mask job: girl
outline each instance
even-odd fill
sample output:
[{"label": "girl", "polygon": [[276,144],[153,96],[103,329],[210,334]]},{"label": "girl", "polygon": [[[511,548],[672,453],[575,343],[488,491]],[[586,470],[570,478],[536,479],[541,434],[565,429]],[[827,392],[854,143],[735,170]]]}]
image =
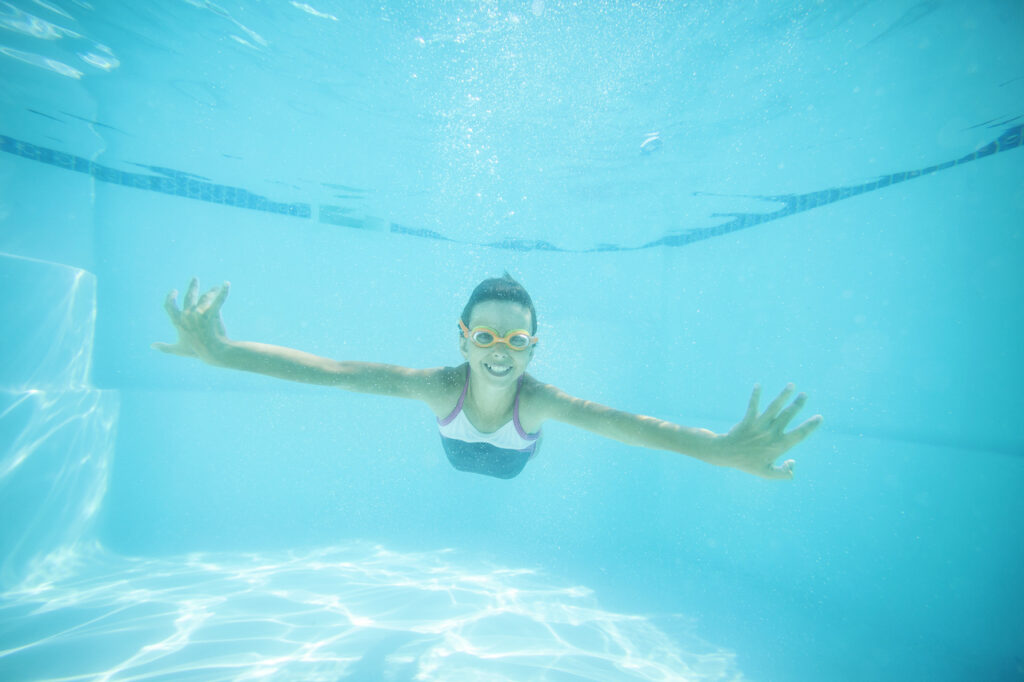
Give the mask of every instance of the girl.
[{"label": "girl", "polygon": [[792,479],[794,460],[775,465],[775,459],[810,435],[823,421],[818,414],[787,433],[785,429],[807,400],[802,392],[790,403],[794,388],[791,383],[759,414],[760,386],[755,386],[744,418],[725,435],[621,411],[574,397],[525,373],[538,341],[536,311],[527,291],[506,273],[504,277],[485,280],[475,288],[459,319],[459,349],[466,362],[457,367],[417,369],[374,363],[336,361],[280,346],[228,339],[220,312],[229,290],[228,282],[200,296],[198,279],[191,279],[180,311],[176,303],[177,291],[170,292],[164,306],[179,335],[175,344],[155,343],[152,347],[167,353],[198,358],[211,365],[265,374],[288,380],[420,400],[427,404],[436,416],[444,449],[455,469],[508,479],[518,475],[539,447],[542,423],[552,418],[628,444],[671,451],[771,479]]}]

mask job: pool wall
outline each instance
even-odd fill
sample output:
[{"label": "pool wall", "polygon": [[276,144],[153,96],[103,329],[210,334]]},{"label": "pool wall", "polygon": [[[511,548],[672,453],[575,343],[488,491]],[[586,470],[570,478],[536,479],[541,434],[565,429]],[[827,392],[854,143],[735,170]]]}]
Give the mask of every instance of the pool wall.
[{"label": "pool wall", "polygon": [[[6,309],[26,303],[31,352],[65,318],[80,336],[52,332],[59,345],[87,337],[90,275],[24,260],[26,256],[95,271],[99,315],[92,379],[65,380],[67,362],[17,363],[4,387],[12,397],[44,386],[63,395],[88,394],[100,408],[75,411],[76,434],[53,440],[35,469],[8,467],[4,489],[19,491],[6,511],[4,581],[32,580],[39,558],[97,540],[118,553],[156,556],[193,551],[311,547],[359,537],[412,549],[456,546],[571,574],[623,609],[677,610],[701,619],[711,639],[736,645],[758,671],[785,670],[793,661],[751,644],[767,624],[820,654],[802,664],[837,679],[855,666],[866,675],[904,665],[914,671],[1009,670],[1023,634],[1024,593],[1014,578],[1023,561],[1015,519],[1021,518],[1022,450],[1013,415],[1021,372],[1014,339],[1021,328],[1021,283],[1014,273],[1020,248],[1018,157],[1007,154],[740,233],[682,248],[611,254],[526,254],[350,229],[98,183],[90,177],[0,154],[5,186],[2,243]],[[229,278],[234,286],[224,314],[232,336],[297,346],[324,355],[426,366],[456,362],[454,318],[476,280],[507,268],[526,283],[539,305],[541,341],[533,372],[584,397],[722,431],[740,415],[753,380],[773,391],[791,379],[813,396],[809,408],[827,415],[826,427],[794,453],[800,464],[794,484],[775,485],[665,455],[632,449],[551,424],[541,456],[515,481],[506,483],[455,473],[444,463],[428,411],[414,404],[309,388],[215,370],[149,350],[149,342],[173,339],[160,304],[166,292],[196,273],[207,285]],[[43,419],[7,409],[2,426],[10,460]],[[892,642],[876,634],[895,625],[901,634]],[[116,420],[116,458],[109,450]]]},{"label": "pool wall", "polygon": [[96,389],[90,382],[96,305],[94,276],[84,270],[36,260],[0,255],[0,314],[14,334],[4,334],[0,342],[0,354],[5,359],[0,371],[0,516],[4,519],[0,542],[0,588],[36,585],[71,575],[80,567],[80,555],[89,553],[96,545],[96,521],[107,487],[114,453],[118,407],[118,391]]}]

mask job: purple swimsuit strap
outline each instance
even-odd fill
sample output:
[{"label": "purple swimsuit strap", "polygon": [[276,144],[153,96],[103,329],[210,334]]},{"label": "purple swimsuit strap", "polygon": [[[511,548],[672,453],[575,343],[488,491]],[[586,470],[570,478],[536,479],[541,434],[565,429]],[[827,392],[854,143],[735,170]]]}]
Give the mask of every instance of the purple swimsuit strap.
[{"label": "purple swimsuit strap", "polygon": [[528,434],[522,426],[520,422],[519,413],[520,393],[525,375],[521,375],[518,380],[516,394],[514,399],[513,414],[513,423],[519,435],[523,438],[529,440],[537,439],[538,434]]},{"label": "purple swimsuit strap", "polygon": [[438,419],[439,426],[444,426],[451,422],[459,413],[462,410],[465,398],[466,398],[469,384],[469,365],[467,365],[466,379],[460,396],[456,405],[450,414],[442,420],[443,419]]}]

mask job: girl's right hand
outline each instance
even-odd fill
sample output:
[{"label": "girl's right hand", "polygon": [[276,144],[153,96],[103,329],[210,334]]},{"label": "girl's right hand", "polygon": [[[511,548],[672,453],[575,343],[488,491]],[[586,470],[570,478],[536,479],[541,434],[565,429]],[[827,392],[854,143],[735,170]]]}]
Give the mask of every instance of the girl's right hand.
[{"label": "girl's right hand", "polygon": [[229,292],[229,282],[214,288],[198,297],[199,285],[198,279],[194,277],[190,282],[180,311],[176,303],[177,290],[172,290],[165,300],[164,307],[178,333],[178,340],[173,344],[157,342],[150,346],[155,349],[167,353],[188,357],[196,357],[210,364],[218,364],[218,356],[229,342],[221,316],[220,310]]}]

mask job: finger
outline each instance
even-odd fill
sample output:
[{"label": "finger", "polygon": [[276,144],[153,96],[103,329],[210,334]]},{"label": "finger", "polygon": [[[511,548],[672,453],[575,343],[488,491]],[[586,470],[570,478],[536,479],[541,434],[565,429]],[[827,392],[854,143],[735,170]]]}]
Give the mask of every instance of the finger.
[{"label": "finger", "polygon": [[172,321],[180,314],[180,310],[178,310],[178,289],[172,289],[164,298],[164,308],[171,317]]},{"label": "finger", "polygon": [[196,307],[198,313],[204,314],[211,312],[217,315],[227,296],[230,284],[226,281],[223,285],[214,288],[204,294],[200,299]]},{"label": "finger", "polygon": [[755,384],[749,401],[747,410],[743,420],[748,422],[754,420],[757,416],[758,409],[761,391],[761,387],[760,384]]},{"label": "finger", "polygon": [[151,344],[151,348],[165,353],[188,357],[196,355],[192,352],[188,351],[177,344],[170,344],[159,342]]},{"label": "finger", "polygon": [[200,297],[196,306],[196,311],[201,314],[205,314],[208,310],[218,294],[219,294],[219,288],[215,288],[206,292]]},{"label": "finger", "polygon": [[197,298],[199,287],[199,281],[197,277],[193,277],[191,280],[187,289],[185,297],[183,301],[183,310],[188,310],[196,306]]},{"label": "finger", "polygon": [[211,305],[211,310],[215,313],[219,313],[220,309],[225,301],[228,295],[230,287],[230,282],[225,281],[219,289],[216,297]]},{"label": "finger", "polygon": [[785,435],[785,440],[786,448],[789,449],[802,441],[817,429],[823,423],[823,417],[820,415],[815,415]]},{"label": "finger", "polygon": [[164,306],[165,310],[169,316],[173,324],[179,327],[181,313],[177,306],[176,299],[178,292],[177,290],[172,290],[165,299]]},{"label": "finger", "polygon": [[800,393],[793,402],[784,410],[778,416],[773,424],[774,428],[781,433],[793,418],[803,407],[807,400],[807,395],[804,393]]},{"label": "finger", "polygon": [[788,401],[795,389],[795,385],[789,382],[783,390],[768,406],[762,416],[762,418],[770,420],[774,418]]},{"label": "finger", "polygon": [[781,466],[771,465],[767,471],[765,477],[774,480],[788,480],[794,477],[795,460],[786,460]]}]

